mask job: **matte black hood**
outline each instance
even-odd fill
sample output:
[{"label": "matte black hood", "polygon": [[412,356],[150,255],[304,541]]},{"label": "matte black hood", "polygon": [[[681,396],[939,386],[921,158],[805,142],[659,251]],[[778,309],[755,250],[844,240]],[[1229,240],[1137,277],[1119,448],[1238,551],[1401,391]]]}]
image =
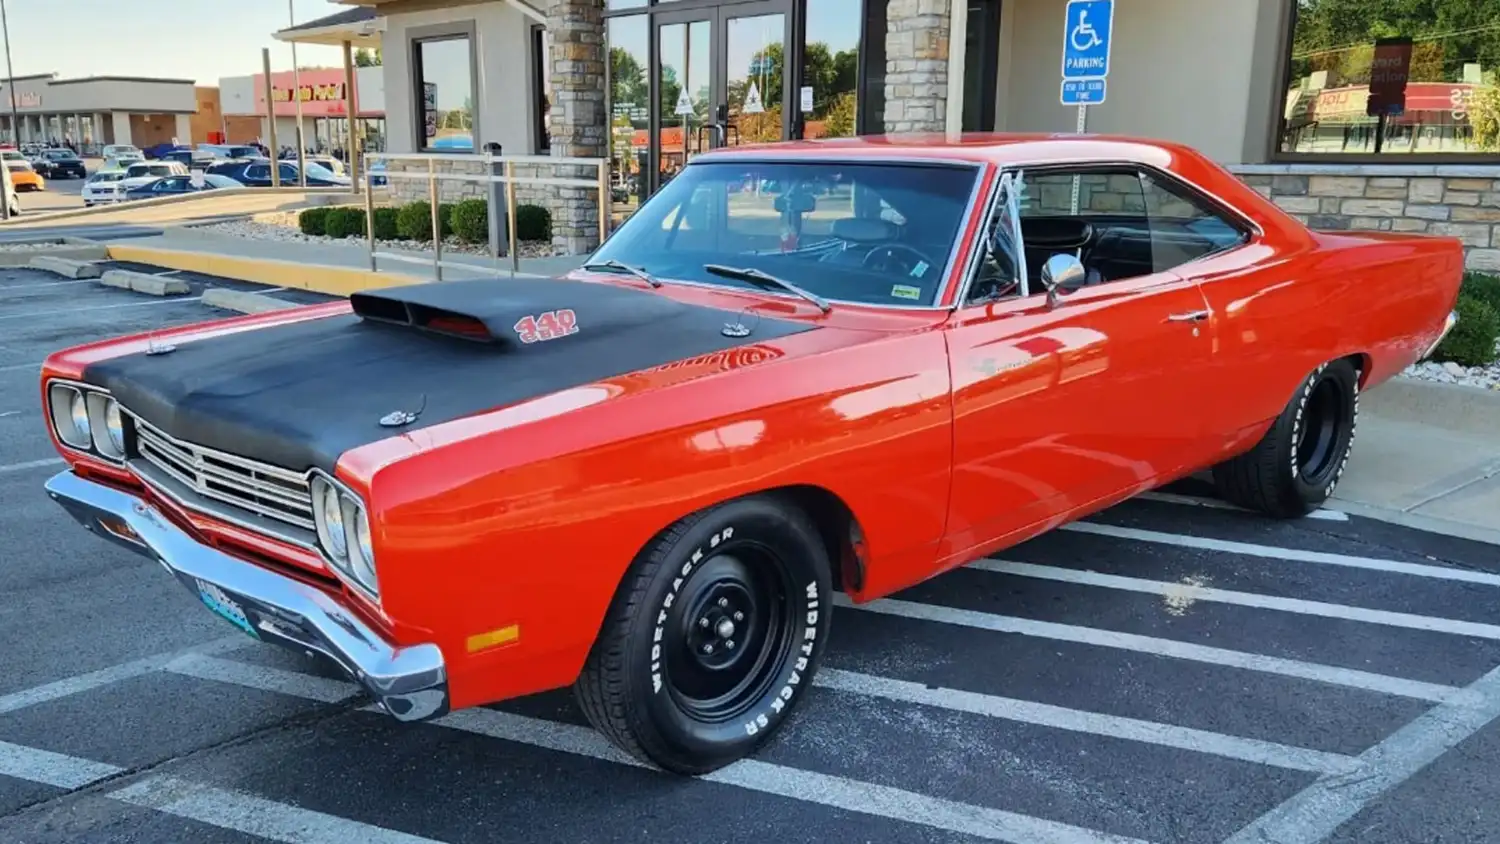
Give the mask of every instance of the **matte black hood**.
[{"label": "matte black hood", "polygon": [[[360,445],[581,384],[812,329],[804,323],[760,317],[749,337],[731,338],[722,333],[726,324],[739,321],[735,312],[680,303],[653,292],[571,280],[497,279],[420,284],[354,294],[350,302],[356,314],[293,323],[186,343],[166,355],[133,354],[89,365],[83,379],[110,390],[126,409],[178,439],[299,471],[315,466],[331,472],[340,454]],[[400,428],[383,427],[379,420],[391,412],[423,410],[415,422]]]}]

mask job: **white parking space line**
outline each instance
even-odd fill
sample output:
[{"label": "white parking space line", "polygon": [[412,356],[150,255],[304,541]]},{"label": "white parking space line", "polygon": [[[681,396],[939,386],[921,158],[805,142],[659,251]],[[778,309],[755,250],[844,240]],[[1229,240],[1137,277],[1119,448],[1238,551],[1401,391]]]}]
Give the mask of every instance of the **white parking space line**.
[{"label": "white parking space line", "polygon": [[1407,629],[1435,632],[1500,641],[1500,626],[1495,625],[1298,599],[1219,589],[1187,583],[1179,583],[1121,576],[1080,570],[1008,561],[986,559],[969,564],[971,568],[996,573],[1155,595],[1169,599],[1184,607],[1196,601],[1202,601],[1359,622]]},{"label": "white parking space line", "polygon": [[187,654],[226,653],[250,644],[248,637],[238,635],[211,640],[192,647],[146,657],[0,696],[0,714],[6,713],[98,688],[158,670]]},{"label": "white parking space line", "polygon": [[1324,774],[1346,772],[1356,764],[1353,757],[1143,720],[1113,716],[1038,703],[945,688],[933,689],[919,683],[892,679],[828,668],[820,669],[814,685],[834,689],[1060,729],[1156,745],[1288,769]]},{"label": "white parking space line", "polygon": [[43,316],[66,315],[99,311],[152,306],[159,306],[201,301],[201,296],[173,298],[143,302],[135,302],[58,310],[30,312],[11,314],[0,314],[0,320],[19,319],[28,319]]},{"label": "white parking space line", "polygon": [[6,418],[19,415],[24,412],[20,410],[10,411],[0,412],[0,418]]},{"label": "white parking space line", "polygon": [[244,793],[189,782],[166,776],[151,776],[118,790],[105,793],[111,799],[261,838],[291,844],[322,842],[346,844],[433,844],[435,840],[268,800]]},{"label": "white parking space line", "polygon": [[12,365],[0,366],[0,372],[7,372],[27,370],[33,370],[39,373],[42,366],[42,362],[34,362],[36,363],[16,364]]},{"label": "white parking space line", "polygon": [[1207,550],[1291,562],[1306,562],[1409,575],[1500,587],[1500,574],[1366,557],[1279,547],[1167,533],[1088,522],[1080,522],[1062,526],[1061,530],[1203,550]]},{"label": "white parking space line", "polygon": [[1344,668],[1213,647],[1161,638],[1060,623],[1041,621],[894,599],[883,599],[864,604],[855,605],[843,593],[836,593],[834,604],[874,613],[1094,646],[1124,650],[1312,681],[1422,700],[1465,704],[1478,700],[1470,692],[1459,688]]},{"label": "white parking space line", "polygon": [[1442,755],[1500,718],[1500,668],[1494,669],[1466,689],[1484,701],[1477,707],[1443,705],[1433,708],[1359,756],[1360,768],[1353,773],[1323,777],[1236,833],[1224,844],[1314,844],[1325,839],[1374,801],[1396,788]]},{"label": "white parking space line", "polygon": [[111,765],[0,741],[0,775],[56,787],[69,789],[80,788],[119,773],[124,769]]},{"label": "white parking space line", "polygon": [[[1155,491],[1149,491],[1135,495],[1134,499],[1191,506],[1196,506],[1245,513],[1254,512],[1222,500]],[[1304,518],[1333,521],[1348,521],[1348,514],[1339,511],[1320,508],[1308,514]]]},{"label": "white parking space line", "polygon": [[190,654],[175,659],[163,666],[163,670],[186,676],[232,684],[309,699],[331,704],[350,699],[360,692],[353,684],[303,673],[253,665],[196,654]]},{"label": "white parking space line", "polygon": [[0,294],[10,291],[36,289],[57,287],[70,285],[87,284],[98,284],[100,279],[94,278],[82,279],[51,282],[20,285],[10,285],[0,284]]},{"label": "white parking space line", "polygon": [[[700,779],[853,812],[909,822],[986,839],[1027,844],[1140,844],[1139,840],[1103,833],[1057,822],[939,798],[876,784],[748,759],[706,775]],[[433,722],[444,726],[514,742],[635,767],[646,767],[620,751],[592,729],[485,709],[465,709]]]},{"label": "white parking space line", "polygon": [[[939,798],[885,786],[753,760],[742,760],[701,779],[848,811],[914,823],[990,840],[1028,844],[1145,844],[1137,839],[1116,836],[1052,821]],[[470,708],[449,714],[429,724],[638,768],[648,767],[617,749],[593,729],[480,708]],[[298,684],[286,682],[284,678],[254,679],[252,674],[269,669],[246,665],[244,671],[226,672],[214,679],[298,696]],[[370,704],[361,711],[383,713],[376,704]]]},{"label": "white parking space line", "polygon": [[0,464],[0,474],[23,471],[62,464],[64,461],[59,457],[54,457],[9,464]]}]

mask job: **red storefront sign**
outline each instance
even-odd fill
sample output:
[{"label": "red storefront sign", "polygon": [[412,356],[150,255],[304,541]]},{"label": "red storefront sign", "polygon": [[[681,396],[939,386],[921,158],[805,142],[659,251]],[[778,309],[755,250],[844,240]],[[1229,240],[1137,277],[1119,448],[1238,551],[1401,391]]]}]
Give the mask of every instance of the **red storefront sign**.
[{"label": "red storefront sign", "polygon": [[1391,38],[1376,40],[1371,67],[1371,74],[1366,112],[1368,116],[1400,116],[1406,109],[1406,91],[1409,78],[1413,41],[1409,38]]},{"label": "red storefront sign", "polygon": [[[302,114],[307,117],[345,116],[345,77],[341,69],[311,69],[299,71]],[[271,74],[272,98],[277,116],[295,116],[298,106],[293,99],[294,75],[291,70]],[[265,74],[256,74],[255,79],[255,97],[257,113],[265,114]],[[384,113],[359,107],[358,115],[362,117],[381,117]],[[358,83],[355,84],[356,106],[358,106]]]}]

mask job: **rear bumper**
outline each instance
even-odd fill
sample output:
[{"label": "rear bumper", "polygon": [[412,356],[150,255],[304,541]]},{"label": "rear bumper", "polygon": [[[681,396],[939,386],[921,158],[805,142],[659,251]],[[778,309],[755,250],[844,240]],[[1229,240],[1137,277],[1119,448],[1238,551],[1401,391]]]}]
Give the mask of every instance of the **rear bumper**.
[{"label": "rear bumper", "polygon": [[1435,352],[1437,348],[1451,331],[1458,321],[1458,316],[1456,310],[1451,312],[1446,318],[1442,329],[1438,337],[1426,350],[1419,360],[1425,360],[1431,357]]},{"label": "rear bumper", "polygon": [[391,643],[333,597],[313,587],[203,545],[161,515],[158,510],[142,498],[64,471],[46,482],[47,493],[88,530],[127,549],[157,561],[204,604],[254,638],[302,651],[317,651],[334,660],[388,712],[400,721],[420,721],[442,716],[449,711],[448,679],[442,653],[434,643],[402,647]]}]

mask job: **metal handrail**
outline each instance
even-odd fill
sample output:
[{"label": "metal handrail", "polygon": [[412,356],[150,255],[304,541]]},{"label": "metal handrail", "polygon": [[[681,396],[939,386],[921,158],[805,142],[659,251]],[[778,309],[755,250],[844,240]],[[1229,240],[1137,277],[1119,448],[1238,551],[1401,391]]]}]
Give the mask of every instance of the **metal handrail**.
[{"label": "metal handrail", "polygon": [[[366,153],[362,171],[370,271],[379,272],[378,259],[417,264],[430,264],[436,280],[443,281],[443,267],[484,272],[484,267],[442,260],[442,232],[438,186],[440,181],[505,185],[507,252],[511,260],[510,275],[519,273],[515,192],[510,185],[537,184],[598,188],[599,241],[607,239],[611,218],[610,209],[609,160],[604,158],[556,157],[545,155],[498,155],[487,151],[478,153]],[[386,170],[385,179],[424,180],[428,183],[428,194],[432,217],[433,260],[376,250],[374,232],[374,205],[372,175],[368,164],[375,160],[398,162],[426,162],[426,170]],[[595,167],[598,176],[594,179],[515,175],[517,164],[540,164]],[[446,161],[471,165],[482,164],[488,172],[484,174],[438,172],[437,163]],[[492,188],[486,195],[489,219],[496,220],[496,193]],[[490,237],[490,252],[496,266],[488,272],[500,273],[498,243]],[[497,165],[504,169],[495,173]]]}]

